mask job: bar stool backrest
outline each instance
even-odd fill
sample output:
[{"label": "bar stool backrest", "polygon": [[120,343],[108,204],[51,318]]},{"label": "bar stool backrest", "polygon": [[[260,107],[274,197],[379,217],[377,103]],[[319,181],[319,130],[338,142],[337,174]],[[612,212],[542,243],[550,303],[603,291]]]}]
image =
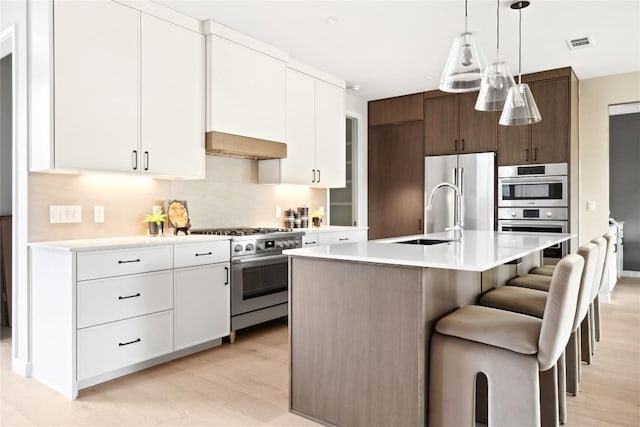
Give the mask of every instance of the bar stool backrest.
[{"label": "bar stool backrest", "polygon": [[585,261],[581,279],[577,302],[577,307],[573,325],[572,332],[576,330],[588,312],[592,287],[596,278],[596,272],[598,261],[598,246],[593,243],[587,243],[580,247],[577,252]]},{"label": "bar stool backrest", "polygon": [[576,254],[569,254],[558,263],[554,271],[551,281],[544,311],[538,344],[538,352],[537,357],[540,370],[545,371],[553,367],[564,350],[570,336],[576,311],[576,304],[584,262],[583,258]]},{"label": "bar stool backrest", "polygon": [[600,279],[598,288],[598,292],[602,289],[607,282],[609,277],[608,270],[610,262],[613,252],[613,248],[615,241],[615,234],[607,232],[603,237],[606,241],[606,251],[603,266],[603,270]]},{"label": "bar stool backrest", "polygon": [[596,237],[591,242],[596,244],[599,250],[598,253],[598,262],[595,275],[593,284],[591,289],[590,302],[592,302],[598,294],[604,270],[607,243],[605,237]]}]

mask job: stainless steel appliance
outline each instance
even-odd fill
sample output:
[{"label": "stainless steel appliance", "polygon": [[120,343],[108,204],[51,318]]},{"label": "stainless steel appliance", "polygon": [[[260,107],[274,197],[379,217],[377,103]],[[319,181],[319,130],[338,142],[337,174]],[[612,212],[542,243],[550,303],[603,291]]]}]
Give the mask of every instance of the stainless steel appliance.
[{"label": "stainless steel appliance", "polygon": [[[507,232],[557,233],[567,233],[569,229],[568,188],[568,167],[566,163],[513,166],[498,167],[498,231]],[[547,263],[556,262],[568,253],[568,242],[564,242],[544,250],[543,255]]]},{"label": "stainless steel appliance", "polygon": [[537,206],[544,207],[555,206],[568,207],[568,190],[567,163],[552,164],[516,166],[503,166],[498,168],[498,187],[499,191],[498,202],[499,207]]},{"label": "stainless steel appliance", "polygon": [[454,226],[454,214],[457,209],[455,191],[440,191],[434,194],[432,209],[426,210],[426,204],[434,187],[441,183],[446,182],[457,186],[460,190],[464,199],[464,206],[463,223],[465,229],[486,230],[495,230],[494,201],[495,171],[494,161],[495,153],[470,154],[439,156],[430,156],[425,158],[425,232],[438,232]]},{"label": "stainless steel appliance", "polygon": [[191,234],[211,234],[231,236],[231,342],[235,341],[236,330],[288,315],[288,257],[282,254],[283,249],[302,247],[302,232],[294,232],[289,229],[271,228],[226,228],[222,229],[192,229]]}]

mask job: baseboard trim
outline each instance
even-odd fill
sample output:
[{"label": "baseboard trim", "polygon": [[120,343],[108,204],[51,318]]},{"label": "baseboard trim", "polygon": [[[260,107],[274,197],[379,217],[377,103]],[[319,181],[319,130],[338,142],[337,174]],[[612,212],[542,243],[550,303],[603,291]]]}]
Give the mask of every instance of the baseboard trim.
[{"label": "baseboard trim", "polygon": [[625,277],[640,278],[640,271],[637,271],[623,270],[621,274],[621,276]]}]

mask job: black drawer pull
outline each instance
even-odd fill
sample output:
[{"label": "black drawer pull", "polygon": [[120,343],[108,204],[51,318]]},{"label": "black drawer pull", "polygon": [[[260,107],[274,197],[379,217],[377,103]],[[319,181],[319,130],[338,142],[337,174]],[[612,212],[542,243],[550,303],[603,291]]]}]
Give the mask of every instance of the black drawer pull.
[{"label": "black drawer pull", "polygon": [[121,346],[124,346],[136,343],[141,342],[141,339],[140,338],[136,339],[136,340],[124,343],[120,343],[117,345]]},{"label": "black drawer pull", "polygon": [[141,262],[141,259],[135,259],[133,260],[119,260],[118,262],[119,264],[134,263]]},{"label": "black drawer pull", "polygon": [[141,293],[138,293],[134,295],[124,296],[119,296],[118,299],[121,300],[132,298],[139,297],[141,296]]},{"label": "black drawer pull", "polygon": [[224,284],[225,285],[229,285],[229,268],[225,266],[224,268],[226,272],[226,280]]},{"label": "black drawer pull", "polygon": [[312,241],[308,242],[305,242],[305,245],[315,244],[318,242]]},{"label": "black drawer pull", "polygon": [[339,241],[347,241],[350,239],[347,237],[345,238],[339,238]]},{"label": "black drawer pull", "polygon": [[206,256],[213,255],[212,251],[207,253],[196,253],[195,255],[196,257],[201,256]]}]

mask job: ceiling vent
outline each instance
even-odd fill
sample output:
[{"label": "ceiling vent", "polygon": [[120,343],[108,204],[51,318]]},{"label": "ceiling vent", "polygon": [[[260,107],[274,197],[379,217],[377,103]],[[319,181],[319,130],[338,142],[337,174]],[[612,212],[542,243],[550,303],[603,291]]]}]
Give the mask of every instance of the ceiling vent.
[{"label": "ceiling vent", "polygon": [[593,46],[593,43],[590,36],[584,36],[586,37],[574,38],[576,39],[567,40],[567,44],[570,50],[574,50],[579,49],[591,47]]}]

